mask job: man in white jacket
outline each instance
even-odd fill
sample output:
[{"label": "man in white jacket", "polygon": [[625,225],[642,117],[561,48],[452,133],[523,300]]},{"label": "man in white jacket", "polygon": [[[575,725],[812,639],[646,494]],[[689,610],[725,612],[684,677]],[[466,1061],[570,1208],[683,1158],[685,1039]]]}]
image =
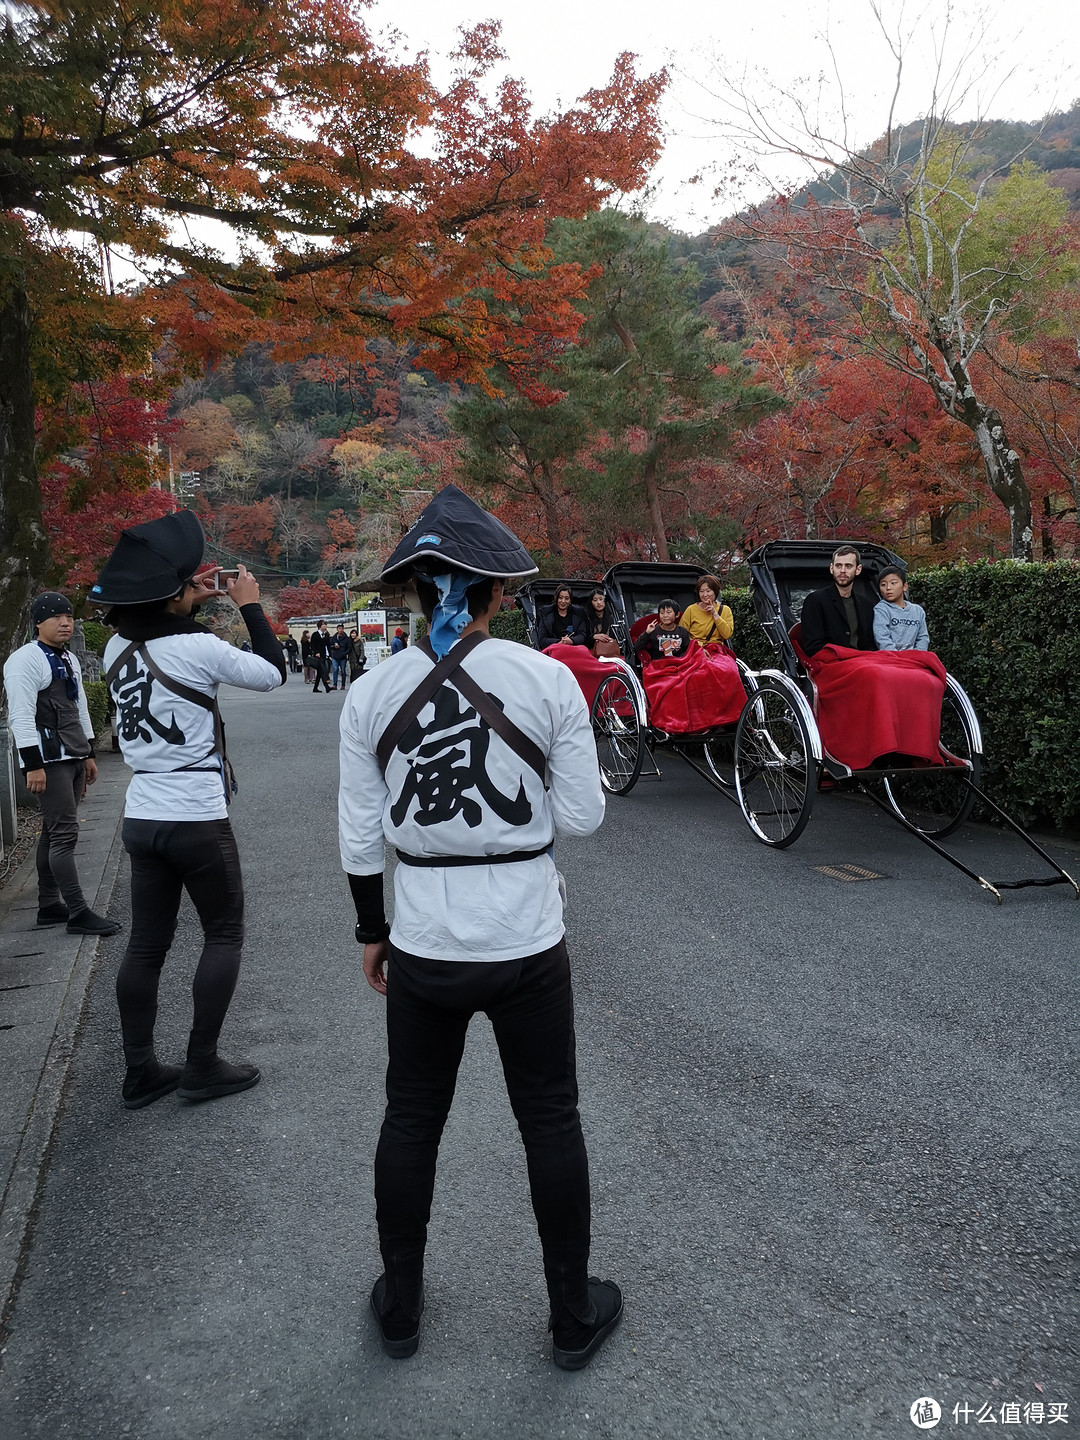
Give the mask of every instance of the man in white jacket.
[{"label": "man in white jacket", "polygon": [[71,602],[62,593],[48,592],[38,595],[31,603],[31,616],[38,638],[12,652],[4,666],[4,681],[8,697],[8,717],[29,792],[38,798],[43,818],[37,851],[38,895],[37,926],[44,927],[65,923],[68,933],[108,936],[120,929],[118,923],[96,914],[87,904],[80,884],[75,855],[79,832],[77,809],[87,787],[97,780],[93,731],[78,659],[66,648],[75,630]]},{"label": "man in white jacket", "polygon": [[[556,660],[487,634],[508,577],[536,572],[533,561],[513,533],[451,485],[440,491],[386,564],[384,581],[414,580],[430,626],[429,637],[352,685],[341,716],[339,821],[342,859],[354,897],[366,979],[387,1001],[387,1106],[375,1163],[377,1217],[384,1270],[370,1297],[386,1354],[403,1359],[418,1348],[424,1254],[438,1149],[471,1016],[480,1009],[492,1020],[512,1104],[523,1139],[551,1306],[554,1360],[566,1369],[583,1367],[622,1315],[619,1287],[588,1276],[590,1209],[588,1164],[578,1111],[571,982],[559,881],[551,851],[555,834],[588,836],[602,823],[604,803],[586,703],[572,673]],[[382,880],[385,840],[398,849],[393,927],[385,922]]]},{"label": "man in white jacket", "polygon": [[[105,619],[117,629],[105,650],[106,678],[117,707],[117,728],[124,759],[134,772],[126,797],[122,839],[131,861],[131,937],[117,974],[116,989],[127,1067],[122,1094],[127,1109],[143,1108],[176,1089],[185,1100],[200,1101],[243,1091],[257,1084],[261,1074],[255,1064],[228,1062],[217,1054],[217,1042],[239,976],[244,930],[244,893],[237,845],[226,813],[233,785],[216,698],[220,683],[269,692],[285,681],[284,654],[260,606],[258,584],[243,566],[226,587],[249,630],[251,653],[228,644],[195,621],[193,611],[216,591],[213,573],[199,573],[205,538],[194,512],[181,511],[124,531],[89,598],[110,608]],[[161,1064],[154,1051],[159,976],[173,939],[184,889],[198,912],[205,940],[192,983],[194,1011],[185,1066]]]}]

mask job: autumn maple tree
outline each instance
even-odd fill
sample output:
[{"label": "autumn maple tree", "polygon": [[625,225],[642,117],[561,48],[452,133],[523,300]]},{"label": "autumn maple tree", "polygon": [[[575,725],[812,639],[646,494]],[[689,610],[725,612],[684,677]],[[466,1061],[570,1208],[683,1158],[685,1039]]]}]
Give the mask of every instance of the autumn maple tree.
[{"label": "autumn maple tree", "polygon": [[[89,305],[108,297],[111,258],[122,256],[142,271],[147,284],[129,297],[118,328],[127,338],[129,373],[163,345],[170,355],[212,357],[251,338],[268,338],[294,359],[325,350],[328,331],[341,358],[361,364],[373,337],[417,344],[419,361],[437,374],[481,382],[492,362],[512,364],[540,330],[571,338],[581,321],[573,305],[583,282],[574,267],[548,267],[544,232],[554,216],[582,216],[612,192],[639,188],[660,147],[656,108],[665,76],[638,77],[624,55],[610,81],[561,113],[537,119],[519,82],[507,79],[488,94],[487,76],[500,57],[497,27],[488,23],[463,36],[454,80],[441,91],[422,60],[399,59],[375,43],[350,0],[47,0],[8,6],[0,43],[0,562],[0,635],[6,648],[29,590],[44,570],[45,548],[34,462],[34,392],[36,339],[73,295],[35,284],[45,262],[79,271]],[[239,253],[227,255],[214,246],[221,225],[238,237]],[[514,304],[492,308],[485,294]]]},{"label": "autumn maple tree", "polygon": [[724,86],[728,133],[760,158],[794,160],[816,175],[812,183],[743,213],[742,234],[786,253],[793,269],[827,296],[840,317],[834,329],[876,360],[925,385],[942,412],[971,433],[987,487],[1008,513],[1011,555],[1031,559],[1033,534],[1031,481],[990,377],[1029,336],[1031,320],[1048,294],[1077,279],[1077,234],[1067,220],[1068,198],[1024,159],[1023,150],[988,165],[983,150],[986,124],[958,121],[983,76],[969,34],[955,63],[948,59],[950,13],[946,11],[934,40],[938,62],[918,120],[903,122],[898,108],[907,98],[913,33],[892,31],[875,8],[884,65],[896,81],[883,133],[872,145],[854,144],[834,53],[835,117],[822,116],[822,98],[746,83]]}]

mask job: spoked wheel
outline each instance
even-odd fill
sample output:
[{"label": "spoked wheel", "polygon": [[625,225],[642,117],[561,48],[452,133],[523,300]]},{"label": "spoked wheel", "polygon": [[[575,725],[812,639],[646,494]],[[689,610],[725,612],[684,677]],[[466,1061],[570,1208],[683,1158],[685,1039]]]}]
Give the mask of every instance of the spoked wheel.
[{"label": "spoked wheel", "polygon": [[622,674],[614,673],[604,679],[597,690],[593,703],[591,716],[602,783],[611,794],[624,795],[632,789],[641,772],[646,741],[639,721],[632,691]]},{"label": "spoked wheel", "polygon": [[976,798],[968,783],[968,775],[977,785],[980,780],[980,756],[975,747],[968,717],[953,692],[947,688],[942,703],[941,748],[956,759],[969,762],[971,770],[956,765],[936,766],[888,776],[883,782],[886,796],[893,810],[921,833],[932,838],[948,836],[969,817]]},{"label": "spoked wheel", "polygon": [[719,784],[726,790],[735,792],[735,731],[732,729],[719,734],[703,742],[704,757],[709,770]]},{"label": "spoked wheel", "polygon": [[818,766],[806,720],[790,696],[778,685],[765,680],[748,701],[740,717],[735,736],[734,773],[736,793],[745,819],[760,840],[777,849],[793,844],[805,827],[810,817]]}]

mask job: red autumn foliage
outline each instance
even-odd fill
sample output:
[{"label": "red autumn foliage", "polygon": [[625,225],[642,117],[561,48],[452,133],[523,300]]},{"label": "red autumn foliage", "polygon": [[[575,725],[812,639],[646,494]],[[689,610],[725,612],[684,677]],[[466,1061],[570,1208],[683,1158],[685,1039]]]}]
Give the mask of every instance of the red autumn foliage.
[{"label": "red autumn foliage", "polygon": [[312,582],[303,579],[297,584],[284,586],[277,597],[277,617],[284,622],[295,617],[342,613],[342,592],[329,585],[325,580],[319,578]]}]

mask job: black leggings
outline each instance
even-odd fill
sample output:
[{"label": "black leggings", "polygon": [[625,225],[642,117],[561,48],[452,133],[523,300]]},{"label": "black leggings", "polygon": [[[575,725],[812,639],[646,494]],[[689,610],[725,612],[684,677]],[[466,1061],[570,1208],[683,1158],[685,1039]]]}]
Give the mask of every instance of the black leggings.
[{"label": "black leggings", "polygon": [[512,1106],[526,1150],[531,1194],[553,1307],[587,1308],[586,1282],[590,1235],[589,1165],[579,1119],[571,974],[564,940],[550,949],[518,960],[495,962],[447,962],[416,957],[392,948],[388,971],[387,1016],[389,1063],[386,1082],[387,1106],[375,1163],[377,1220],[384,1263],[394,1293],[414,1312],[433,1194],[438,1146],[453,1097],[471,1015],[483,1009],[493,1025]]},{"label": "black leggings", "polygon": [[178,822],[124,819],[121,839],[131,859],[132,917],[130,939],[117,976],[116,991],[128,1064],[142,1064],[152,1052],[160,973],[175,934],[182,891],[186,889],[198,913],[204,934],[203,950],[193,980],[194,1019],[187,1050],[189,1060],[212,1058],[238,977],[244,933],[244,893],[237,847],[229,820]]}]

